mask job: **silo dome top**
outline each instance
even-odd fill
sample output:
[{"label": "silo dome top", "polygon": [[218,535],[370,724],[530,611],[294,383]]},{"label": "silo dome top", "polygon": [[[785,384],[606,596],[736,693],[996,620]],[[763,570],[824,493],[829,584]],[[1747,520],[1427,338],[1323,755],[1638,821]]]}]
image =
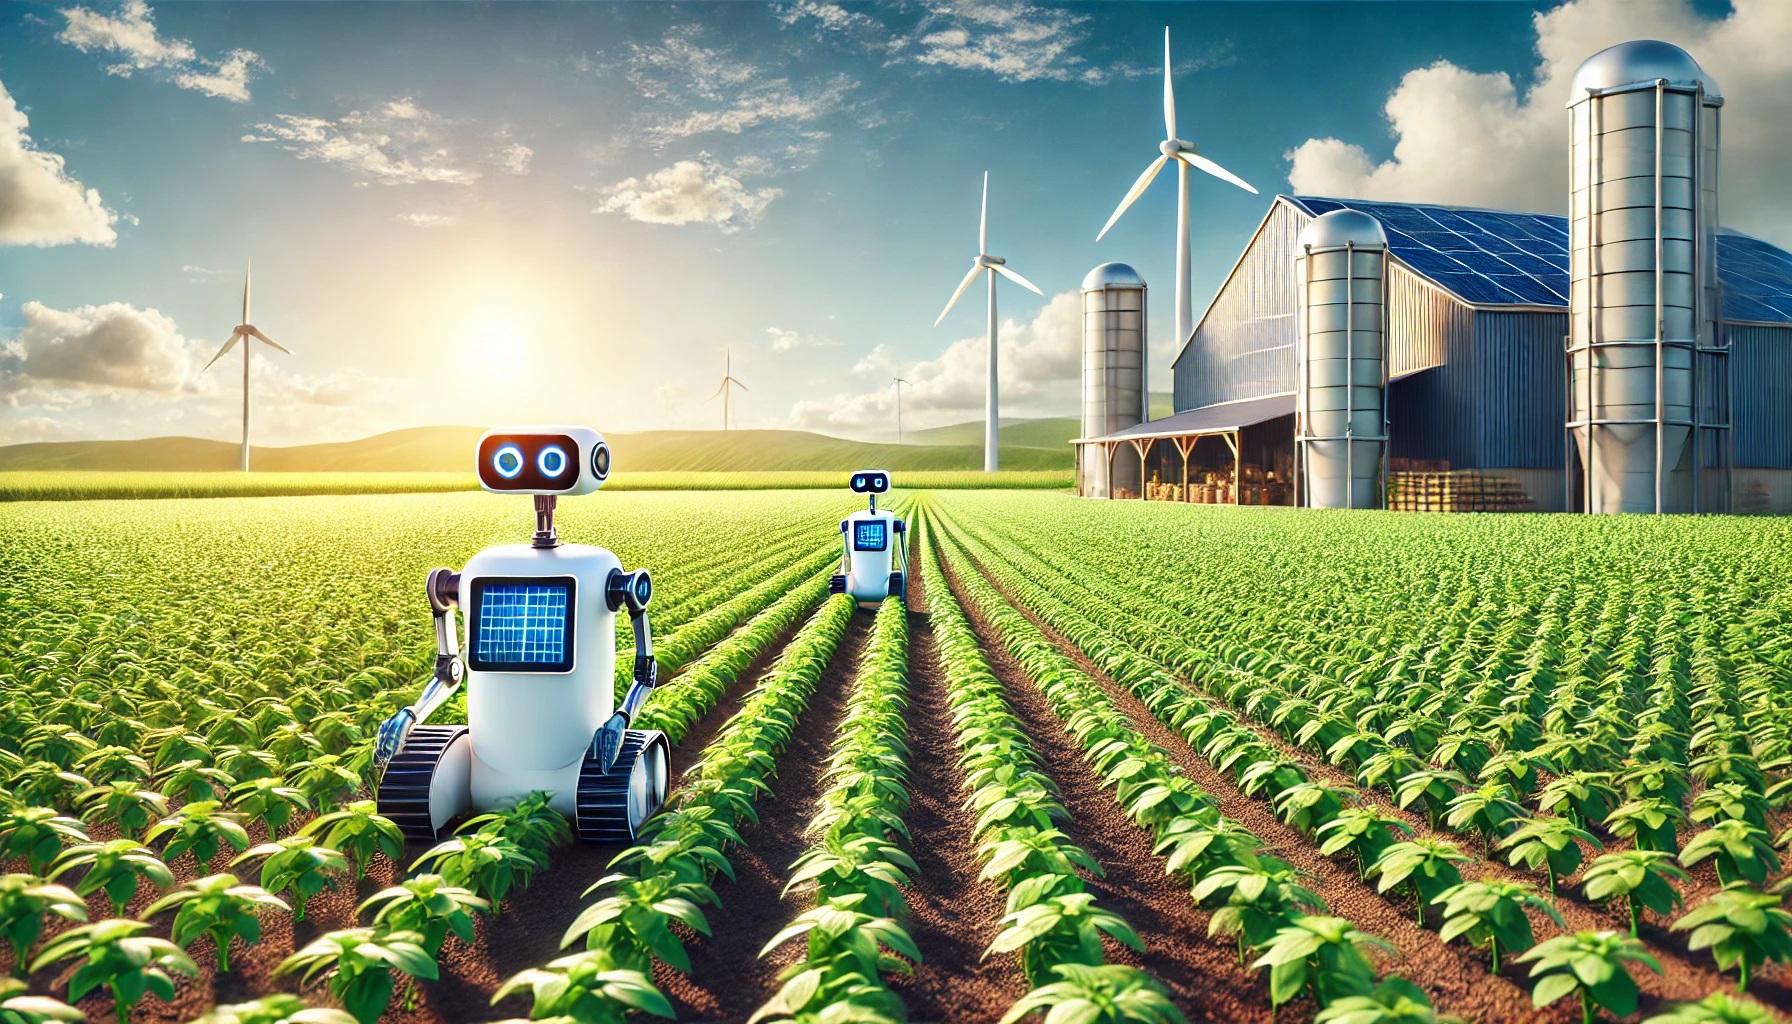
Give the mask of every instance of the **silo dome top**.
[{"label": "silo dome top", "polygon": [[1330,248],[1353,244],[1360,246],[1387,246],[1387,237],[1379,220],[1369,214],[1346,208],[1332,211],[1315,217],[1301,232],[1298,241],[1299,247]]},{"label": "silo dome top", "polygon": [[1702,83],[1708,99],[1721,103],[1722,97],[1717,84],[1686,51],[1670,43],[1657,40],[1635,40],[1613,46],[1594,54],[1583,62],[1573,78],[1568,102],[1570,106],[1585,99],[1590,92],[1598,92],[1665,80],[1671,85],[1686,88]]},{"label": "silo dome top", "polygon": [[1085,277],[1081,286],[1083,291],[1098,290],[1108,288],[1146,288],[1145,281],[1130,265],[1117,262],[1108,262],[1093,268]]}]

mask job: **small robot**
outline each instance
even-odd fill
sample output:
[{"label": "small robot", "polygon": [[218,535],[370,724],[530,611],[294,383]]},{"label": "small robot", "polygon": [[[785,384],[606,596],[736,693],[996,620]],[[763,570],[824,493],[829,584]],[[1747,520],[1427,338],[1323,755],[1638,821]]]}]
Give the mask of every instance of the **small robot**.
[{"label": "small robot", "polygon": [[877,509],[877,496],[890,490],[889,474],[881,470],[863,470],[852,474],[850,485],[854,493],[869,494],[869,509],[853,513],[840,524],[844,545],[841,573],[832,576],[830,593],[848,593],[862,606],[875,606],[891,594],[906,599],[904,568],[907,564],[905,523],[890,511]]},{"label": "small robot", "polygon": [[[499,428],[483,435],[476,450],[479,482],[490,493],[533,495],[536,528],[530,543],[489,548],[474,555],[459,573],[442,567],[428,573],[426,588],[437,645],[434,673],[418,701],[382,723],[376,748],[377,808],[413,840],[432,841],[451,820],[470,809],[489,811],[538,790],[552,793],[552,806],[570,820],[582,841],[623,844],[636,838],[641,824],[664,803],[669,769],[669,747],[663,732],[628,728],[658,679],[647,609],[653,586],[646,570],[625,571],[610,550],[560,542],[553,523],[557,497],[597,491],[610,472],[611,451],[600,434],[586,426]],[[637,646],[631,685],[620,709],[614,706],[615,615],[627,608]],[[425,725],[426,718],[454,695],[464,679],[467,685],[467,725]],[[465,612],[465,658],[454,618],[456,606]]]}]

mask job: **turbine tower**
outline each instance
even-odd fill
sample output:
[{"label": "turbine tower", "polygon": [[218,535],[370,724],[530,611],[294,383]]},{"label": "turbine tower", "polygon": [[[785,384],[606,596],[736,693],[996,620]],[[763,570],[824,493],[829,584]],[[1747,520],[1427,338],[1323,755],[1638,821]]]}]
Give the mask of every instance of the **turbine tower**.
[{"label": "turbine tower", "polygon": [[901,388],[905,385],[912,387],[912,383],[898,376],[893,378],[893,385],[895,393],[897,425],[898,429],[898,445],[903,444],[903,434],[901,408]]},{"label": "turbine tower", "polygon": [[250,468],[250,379],[251,339],[258,340],[286,354],[292,353],[267,336],[250,322],[250,266],[246,263],[241,324],[234,328],[230,337],[201,371],[202,374],[232,350],[240,341],[243,345],[244,356],[243,367],[243,403],[241,457],[241,470],[247,472]]},{"label": "turbine tower", "polygon": [[1189,170],[1195,168],[1231,183],[1253,194],[1258,194],[1256,189],[1215,162],[1198,154],[1196,144],[1176,137],[1176,119],[1171,70],[1169,30],[1166,26],[1164,49],[1164,111],[1166,138],[1159,145],[1160,155],[1147,167],[1124,197],[1097,237],[1098,242],[1149,185],[1166,164],[1173,159],[1177,162],[1179,183],[1175,289],[1175,316],[1178,346],[1185,343],[1193,329],[1191,290]]},{"label": "turbine tower", "polygon": [[933,326],[938,326],[979,274],[987,273],[988,303],[985,455],[984,472],[996,472],[999,468],[998,443],[999,413],[998,378],[998,343],[996,275],[1004,276],[1037,294],[1044,296],[1038,287],[1006,266],[1006,260],[989,254],[987,241],[988,175],[986,170],[984,177],[982,209],[979,233],[979,251],[970,270],[959,285]]},{"label": "turbine tower", "polygon": [[748,390],[745,384],[732,376],[731,369],[731,350],[725,350],[725,375],[716,393],[712,394],[709,400],[714,400],[718,395],[724,398],[724,431],[729,431],[731,420],[731,386],[737,386],[743,390]]}]

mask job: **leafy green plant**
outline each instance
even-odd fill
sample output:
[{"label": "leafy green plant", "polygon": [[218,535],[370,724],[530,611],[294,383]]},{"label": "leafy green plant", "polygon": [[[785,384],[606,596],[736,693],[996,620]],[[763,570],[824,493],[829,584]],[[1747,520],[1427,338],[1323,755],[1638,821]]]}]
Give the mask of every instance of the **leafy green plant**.
[{"label": "leafy green plant", "polygon": [[347,867],[343,853],[318,844],[309,836],[293,836],[282,840],[258,845],[242,853],[231,862],[232,867],[261,860],[260,879],[262,888],[273,894],[290,893],[295,922],[304,920],[306,904],[314,896],[335,884],[335,876],[346,873]]},{"label": "leafy green plant", "polygon": [[403,852],[404,838],[396,823],[378,813],[377,802],[373,800],[352,801],[340,809],[315,818],[300,830],[300,835],[313,837],[322,845],[342,853],[354,863],[354,879],[359,882],[373,856],[381,854],[396,862]]},{"label": "leafy green plant", "polygon": [[1461,884],[1462,878],[1457,865],[1471,860],[1453,844],[1442,841],[1420,839],[1399,842],[1392,845],[1369,868],[1366,878],[1379,879],[1376,891],[1384,893],[1404,884],[1412,890],[1417,906],[1417,920],[1423,924],[1425,906],[1435,902],[1442,892]]},{"label": "leafy green plant", "polygon": [[1585,931],[1549,939],[1516,958],[1518,962],[1529,962],[1533,964],[1530,975],[1535,981],[1532,994],[1534,1007],[1542,1008],[1570,995],[1579,996],[1583,1024],[1592,1024],[1596,1008],[1602,1008],[1621,1018],[1636,1013],[1639,991],[1626,965],[1637,962],[1661,974],[1661,966],[1638,939],[1613,931]]},{"label": "leafy green plant", "polygon": [[1705,823],[1740,820],[1765,829],[1767,824],[1767,802],[1762,791],[1739,782],[1721,782],[1709,786],[1694,798],[1689,816],[1694,823]]},{"label": "leafy green plant", "polygon": [[1399,818],[1383,812],[1379,807],[1344,807],[1334,819],[1319,828],[1315,836],[1319,841],[1321,854],[1329,857],[1348,852],[1357,862],[1359,874],[1365,874],[1370,866],[1391,846],[1398,841],[1397,834],[1402,833],[1409,838],[1414,834],[1412,828]]},{"label": "leafy green plant", "polygon": [[1436,1015],[1428,996],[1420,987],[1405,979],[1396,976],[1384,978],[1368,995],[1341,997],[1320,1011],[1314,1019],[1314,1024],[1462,1024],[1459,1017]]},{"label": "leafy green plant", "polygon": [[1071,963],[1055,966],[1052,971],[1058,980],[1038,986],[1017,1001],[997,1024],[1016,1024],[1034,1012],[1045,1011],[1047,1020],[1083,1024],[1184,1024],[1186,1019],[1170,1000],[1160,983],[1136,968],[1122,965],[1091,966]]},{"label": "leafy green plant", "polygon": [[143,913],[143,919],[152,918],[171,909],[176,910],[171,937],[183,950],[202,934],[210,937],[214,944],[220,972],[228,972],[228,948],[233,938],[239,937],[251,946],[260,940],[261,930],[259,912],[265,908],[291,909],[286,903],[258,886],[240,884],[235,875],[217,874],[197,879],[152,903]]},{"label": "leafy green plant", "polygon": [[1346,807],[1356,802],[1356,791],[1350,788],[1309,781],[1288,787],[1275,797],[1273,805],[1278,816],[1282,821],[1308,835],[1314,835],[1318,829],[1334,820]]},{"label": "leafy green plant", "polygon": [[74,767],[87,777],[102,786],[121,781],[141,783],[152,773],[147,761],[130,748],[118,745],[108,745],[93,749],[76,761]]},{"label": "leafy green plant", "polygon": [[1538,793],[1536,808],[1540,815],[1559,815],[1567,818],[1582,828],[1589,828],[1592,824],[1602,822],[1619,802],[1619,794],[1610,772],[1582,770],[1556,777],[1542,787]]},{"label": "leafy green plant", "polygon": [[129,839],[117,839],[101,843],[89,843],[69,848],[53,862],[48,878],[53,881],[76,868],[86,869],[74,888],[79,895],[84,896],[103,889],[111,903],[115,914],[122,915],[125,906],[137,892],[141,881],[146,879],[161,888],[173,885],[173,873],[145,845]]},{"label": "leafy green plant", "polygon": [[1632,799],[1613,810],[1604,820],[1605,827],[1621,839],[1629,839],[1637,849],[1673,853],[1678,852],[1677,825],[1686,818],[1679,807],[1663,798],[1650,796]]},{"label": "leafy green plant", "polygon": [[1777,1018],[1759,1004],[1720,992],[1713,994],[1698,1002],[1678,1005],[1665,1012],[1646,1018],[1642,1024],[1777,1024]]},{"label": "leafy green plant", "polygon": [[54,808],[59,811],[73,811],[78,805],[80,795],[92,787],[90,781],[81,775],[59,768],[57,762],[40,761],[28,764],[12,773],[5,788],[18,803],[26,807],[39,806]]},{"label": "leafy green plant", "polygon": [[508,979],[493,995],[494,1004],[515,993],[526,990],[533,996],[531,1019],[561,1019],[586,1024],[624,1024],[631,1009],[670,1019],[676,1016],[668,999],[655,987],[650,977],[638,970],[616,967],[606,951],[590,950],[555,959],[543,967],[525,970]]},{"label": "leafy green plant", "polygon": [[270,840],[278,839],[278,832],[297,814],[302,814],[310,809],[310,802],[299,789],[286,785],[278,779],[270,776],[247,779],[231,790],[231,806],[249,822],[259,821],[265,825]]},{"label": "leafy green plant", "polygon": [[1599,851],[1604,849],[1596,838],[1567,819],[1553,818],[1530,819],[1500,843],[1500,849],[1507,852],[1509,861],[1514,866],[1523,865],[1533,870],[1543,869],[1546,874],[1551,899],[1555,896],[1557,877],[1572,874],[1583,862],[1582,842]]},{"label": "leafy green plant", "polygon": [[806,946],[802,959],[780,972],[781,989],[753,1016],[752,1020],[808,1019],[832,1006],[842,1019],[886,1020],[901,1019],[901,1000],[874,981],[886,972],[909,972],[908,964],[889,954],[896,954],[918,963],[922,956],[905,929],[893,919],[876,917],[858,910],[864,898],[857,894],[818,906],[799,916],[765,944],[761,958],[793,938],[804,938]]},{"label": "leafy green plant", "polygon": [[78,894],[64,886],[44,882],[35,876],[22,874],[0,875],[0,936],[12,949],[15,959],[14,975],[24,977],[29,951],[41,936],[44,926],[52,916],[85,923],[87,919],[86,903]]},{"label": "leafy green plant", "polygon": [[1038,985],[1048,977],[1052,966],[1070,963],[1096,967],[1104,962],[1100,937],[1104,934],[1135,950],[1143,950],[1143,942],[1124,920],[1112,912],[1096,906],[1094,896],[1084,891],[1047,898],[1007,914],[1000,921],[998,934],[983,955],[1020,951],[1022,972],[1031,984]]},{"label": "leafy green plant", "polygon": [[437,962],[420,944],[421,936],[410,932],[377,933],[368,927],[327,932],[284,960],[273,972],[275,977],[299,973],[304,984],[320,978],[326,979],[330,992],[360,1024],[376,1024],[389,1006],[394,990],[393,970],[417,979],[434,980],[439,977]]},{"label": "leafy green plant", "polygon": [[47,1024],[52,1021],[81,1022],[85,1020],[84,1012],[51,997],[29,995],[23,981],[0,975],[0,1024]]},{"label": "leafy green plant", "polygon": [[349,798],[361,788],[361,776],[345,765],[341,756],[332,754],[319,754],[313,758],[293,764],[287,775],[288,782],[295,788],[321,813],[332,811],[343,801]]},{"label": "leafy green plant", "polygon": [[1649,759],[1631,765],[1618,774],[1617,780],[1632,801],[1648,798],[1659,799],[1677,807],[1683,803],[1690,791],[1690,785],[1684,768],[1667,759]]},{"label": "leafy green plant", "polygon": [[1358,930],[1350,921],[1338,917],[1311,916],[1298,918],[1277,932],[1251,967],[1255,969],[1269,968],[1272,1009],[1306,992],[1322,1010],[1341,998],[1370,995],[1375,987],[1375,971],[1363,951],[1377,949],[1394,954],[1394,947],[1381,939]]},{"label": "leafy green plant", "polygon": [[1605,854],[1594,860],[1583,877],[1583,889],[1588,899],[1597,902],[1620,898],[1625,899],[1629,912],[1632,936],[1637,935],[1642,910],[1651,910],[1660,915],[1668,915],[1681,904],[1681,896],[1672,884],[1673,880],[1685,881],[1689,878],[1666,851],[1631,850]]},{"label": "leafy green plant", "polygon": [[212,860],[222,845],[228,845],[238,852],[246,849],[249,841],[248,833],[233,814],[223,811],[217,801],[201,800],[184,805],[179,812],[162,820],[149,830],[145,838],[146,842],[153,842],[164,835],[171,836],[160,854],[165,861],[172,861],[184,853],[191,853],[202,871],[209,872]]},{"label": "leafy green plant", "polygon": [[908,873],[917,870],[913,860],[894,843],[873,835],[858,835],[848,838],[836,833],[824,837],[823,843],[808,850],[792,865],[792,873],[784,891],[787,895],[793,890],[812,891],[818,904],[853,894],[863,895],[869,905],[868,910],[879,916],[894,916],[905,907],[902,889],[909,881]]},{"label": "leafy green plant", "polygon": [[1450,829],[1461,832],[1471,831],[1480,836],[1484,852],[1491,852],[1495,845],[1512,833],[1514,824],[1524,819],[1524,809],[1516,800],[1514,790],[1505,782],[1488,782],[1474,789],[1461,793],[1449,803],[1443,823]]},{"label": "leafy green plant", "polygon": [[571,828],[565,818],[550,806],[551,794],[537,791],[517,800],[509,806],[472,817],[457,830],[462,833],[478,831],[494,831],[509,838],[546,864],[546,854],[552,850],[570,844],[573,838]]},{"label": "leafy green plant", "polygon": [[89,843],[89,838],[80,820],[62,815],[49,807],[22,807],[0,815],[0,859],[23,858],[32,872],[41,875],[66,847]]},{"label": "leafy green plant", "polygon": [[200,1017],[194,1019],[190,1024],[358,1024],[351,1014],[339,1009],[322,1007],[309,1007],[298,997],[284,993],[275,993],[249,1002],[216,1006]]},{"label": "leafy green plant", "polygon": [[1459,788],[1468,786],[1468,779],[1459,772],[1452,770],[1426,769],[1410,773],[1399,780],[1394,793],[1397,807],[1403,810],[1411,808],[1416,802],[1422,806],[1430,823],[1435,826],[1449,810],[1452,802],[1458,797]]},{"label": "leafy green plant", "polygon": [[103,985],[113,993],[118,1024],[127,1024],[131,1011],[147,992],[166,1002],[173,1001],[174,983],[168,971],[196,977],[197,967],[181,949],[169,941],[144,934],[149,926],[141,922],[125,919],[114,919],[75,927],[49,941],[31,964],[33,973],[48,966],[77,960],[82,961],[68,981],[68,998],[74,1002]]},{"label": "leafy green plant", "polygon": [[437,954],[447,934],[451,932],[470,944],[476,935],[471,912],[489,910],[489,903],[464,887],[450,885],[441,875],[421,874],[374,894],[357,908],[357,916],[374,909],[373,926],[379,931],[409,931],[423,935],[422,946],[433,955]]},{"label": "leafy green plant", "polygon": [[168,806],[166,798],[156,791],[143,788],[135,781],[120,780],[91,787],[80,795],[77,802],[83,813],[101,821],[116,823],[123,838],[133,838],[159,817],[167,814]]},{"label": "leafy green plant", "polygon": [[178,762],[168,767],[156,779],[161,792],[171,799],[178,799],[184,802],[222,801],[237,782],[228,772],[195,759]]},{"label": "leafy green plant", "polygon": [[1672,923],[1673,931],[1692,931],[1688,945],[1691,950],[1710,949],[1720,971],[1739,968],[1738,993],[1745,991],[1750,974],[1768,962],[1792,963],[1792,913],[1782,908],[1780,896],[1758,892],[1736,885],[1717,892]]},{"label": "leafy green plant", "polygon": [[1245,962],[1248,952],[1261,948],[1296,917],[1325,912],[1324,902],[1318,895],[1300,884],[1302,872],[1277,858],[1252,856],[1246,863],[1218,868],[1199,880],[1192,893],[1197,903],[1206,905],[1217,896],[1223,896],[1225,902],[1210,918],[1208,935],[1233,937],[1237,944],[1240,962]]},{"label": "leafy green plant", "polygon": [[525,887],[538,864],[536,858],[508,838],[492,833],[476,832],[441,842],[417,858],[411,866],[413,872],[426,865],[454,885],[464,886],[479,894],[495,907],[519,880]]},{"label": "leafy green plant", "polygon": [[1516,953],[1531,948],[1536,940],[1526,910],[1542,911],[1562,926],[1566,927],[1553,906],[1537,896],[1533,887],[1522,883],[1491,881],[1469,881],[1439,893],[1436,901],[1443,906],[1444,920],[1438,936],[1446,943],[1465,936],[1475,948],[1487,948],[1490,953],[1490,974],[1499,972],[1501,951]]},{"label": "leafy green plant", "polygon": [[1695,835],[1681,852],[1679,859],[1682,866],[1690,868],[1708,859],[1713,862],[1720,882],[1725,885],[1740,881],[1755,885],[1762,885],[1769,875],[1779,869],[1779,860],[1768,840],[1768,834],[1758,826],[1743,820],[1733,819],[1722,821]]}]

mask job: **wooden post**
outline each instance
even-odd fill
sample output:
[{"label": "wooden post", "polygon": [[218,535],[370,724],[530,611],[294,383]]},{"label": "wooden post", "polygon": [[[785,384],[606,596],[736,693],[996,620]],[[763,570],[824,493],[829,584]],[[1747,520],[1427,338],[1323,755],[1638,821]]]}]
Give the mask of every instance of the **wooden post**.
[{"label": "wooden post", "polygon": [[1188,464],[1194,442],[1198,442],[1198,436],[1187,438],[1179,437],[1175,439],[1182,461],[1182,501],[1187,504],[1190,500],[1188,472]]},{"label": "wooden post", "polygon": [[1234,456],[1235,467],[1234,482],[1234,505],[1242,505],[1242,462],[1239,432],[1233,431],[1221,435],[1226,441]]},{"label": "wooden post", "polygon": [[1114,455],[1117,449],[1116,443],[1110,442],[1103,442],[1104,464],[1106,468],[1105,497],[1110,500],[1114,499],[1115,493],[1113,474],[1113,463]]}]

